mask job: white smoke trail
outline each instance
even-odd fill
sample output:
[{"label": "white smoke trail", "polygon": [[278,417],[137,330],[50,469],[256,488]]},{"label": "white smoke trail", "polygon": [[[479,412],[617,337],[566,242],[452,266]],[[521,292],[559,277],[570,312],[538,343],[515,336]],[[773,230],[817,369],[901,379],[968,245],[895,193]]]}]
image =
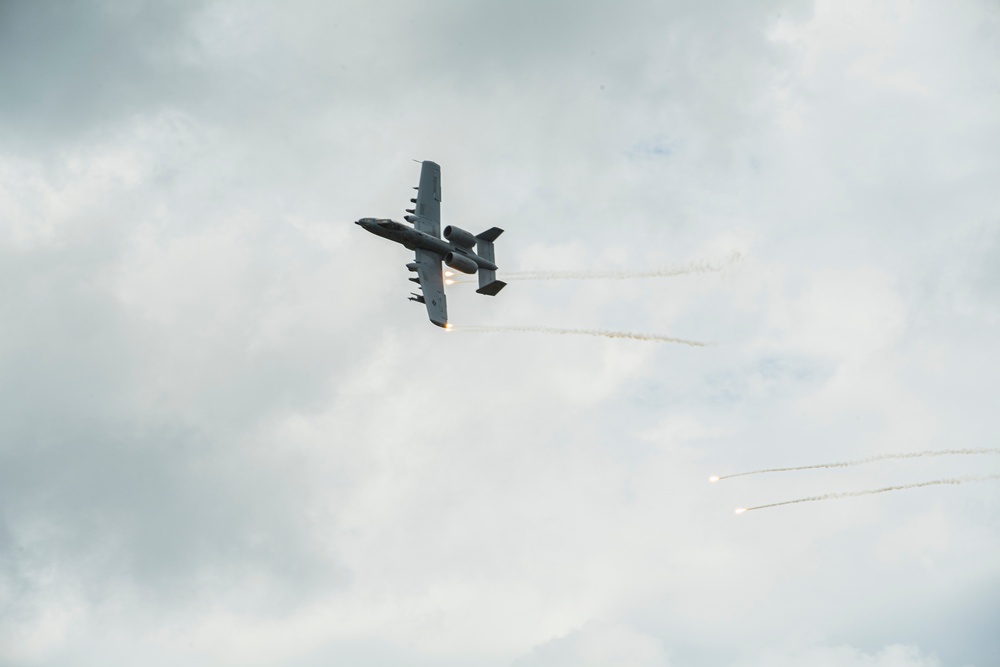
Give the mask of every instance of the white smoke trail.
[{"label": "white smoke trail", "polygon": [[721,271],[737,263],[743,259],[743,252],[736,250],[720,260],[699,260],[678,266],[644,271],[609,271],[587,270],[551,271],[526,271],[502,272],[501,278],[505,280],[596,280],[600,279],[619,280],[659,278]]},{"label": "white smoke trail", "polygon": [[564,335],[581,335],[601,337],[616,339],[626,339],[666,343],[674,343],[697,347],[706,347],[706,343],[653,334],[598,330],[573,329],[527,326],[454,326],[449,330],[479,333],[542,333]]},{"label": "white smoke trail", "polygon": [[977,449],[958,449],[882,454],[856,460],[800,466],[762,469],[719,476],[713,476],[708,479],[713,482],[731,478],[777,472],[781,472],[849,467],[856,466],[886,460],[904,459],[958,455],[973,455],[1000,454],[1000,449],[979,448]]},{"label": "white smoke trail", "polygon": [[826,500],[879,494],[889,492],[938,485],[957,485],[974,482],[980,482],[1000,479],[1000,474],[980,476],[969,476],[936,480],[867,490],[827,494],[744,508],[737,508],[736,513],[740,514],[745,512],[770,508],[786,505]]}]

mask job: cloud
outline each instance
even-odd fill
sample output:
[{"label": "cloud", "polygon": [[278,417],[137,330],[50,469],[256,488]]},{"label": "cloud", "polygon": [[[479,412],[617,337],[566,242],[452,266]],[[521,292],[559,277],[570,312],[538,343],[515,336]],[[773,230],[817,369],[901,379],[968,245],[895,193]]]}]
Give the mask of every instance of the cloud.
[{"label": "cloud", "polygon": [[869,654],[850,647],[815,647],[784,652],[767,653],[754,660],[736,662],[739,667],[780,667],[807,664],[819,667],[939,667],[942,663],[936,658],[923,653],[915,646],[889,645],[874,653]]},{"label": "cloud", "polygon": [[[990,664],[997,581],[996,487],[987,483],[781,508],[733,520],[732,506],[994,471],[967,468],[970,459],[890,462],[842,471],[704,483],[708,474],[916,450],[990,446],[996,390],[995,237],[995,13],[982,2],[875,7],[864,3],[728,2],[709,5],[524,3],[218,2],[201,3],[5,3],[0,10],[0,88],[14,92],[0,102],[0,600],[0,660],[12,664],[431,664],[842,665],[872,667]],[[505,227],[497,252],[502,270],[643,271],[743,249],[747,259],[726,272],[651,281],[513,282],[496,300],[453,289],[448,298],[457,323],[647,332],[719,343],[705,349],[583,337],[445,335],[405,298],[407,252],[358,233],[349,222],[365,214],[400,216],[418,172],[410,157],[443,164],[445,216],[465,228]]]},{"label": "cloud", "polygon": [[602,623],[591,622],[570,635],[553,640],[538,647],[528,656],[517,660],[512,664],[518,667],[528,667],[534,665],[566,666],[601,665],[613,664],[631,667],[667,667],[671,664],[663,647],[657,640],[625,627]]},{"label": "cloud", "polygon": [[201,74],[184,59],[187,24],[195,3],[182,3],[168,8],[149,2],[125,3],[113,1],[66,4],[49,2],[5,4],[0,13],[0,55],[8,65],[0,76],[0,83],[8,93],[0,104],[0,115],[4,128],[0,135],[6,145],[29,150],[38,145],[53,149],[89,134],[126,122],[135,115],[152,112],[197,89],[203,81]]}]

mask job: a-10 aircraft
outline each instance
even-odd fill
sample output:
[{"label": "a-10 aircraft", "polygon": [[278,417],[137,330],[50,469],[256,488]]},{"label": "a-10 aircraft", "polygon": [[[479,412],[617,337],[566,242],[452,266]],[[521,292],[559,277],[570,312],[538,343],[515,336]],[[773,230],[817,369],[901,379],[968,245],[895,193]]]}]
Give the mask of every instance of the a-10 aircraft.
[{"label": "a-10 aircraft", "polygon": [[443,328],[449,328],[441,262],[457,271],[468,274],[478,273],[479,283],[477,293],[494,296],[507,284],[497,279],[493,241],[504,231],[495,226],[477,235],[451,225],[445,227],[443,240],[440,233],[441,178],[439,164],[423,160],[416,198],[409,200],[416,205],[404,218],[412,227],[388,219],[362,218],[355,223],[372,233],[396,242],[415,252],[415,260],[405,266],[411,271],[417,273],[417,278],[409,278],[422,289],[422,294],[413,294],[408,300],[425,304],[431,322]]}]

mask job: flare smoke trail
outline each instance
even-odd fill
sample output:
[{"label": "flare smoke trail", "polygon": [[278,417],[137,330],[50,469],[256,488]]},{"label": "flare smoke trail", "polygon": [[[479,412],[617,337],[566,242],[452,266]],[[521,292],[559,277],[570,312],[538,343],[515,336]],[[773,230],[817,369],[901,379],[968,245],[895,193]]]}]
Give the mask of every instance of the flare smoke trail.
[{"label": "flare smoke trail", "polygon": [[936,485],[958,485],[967,483],[987,481],[1000,479],[1000,474],[980,476],[969,476],[936,480],[860,491],[835,493],[797,499],[745,508],[737,508],[736,513],[740,514],[745,512],[793,504],[851,497],[863,496]]},{"label": "flare smoke trail", "polygon": [[956,449],[875,455],[871,457],[849,461],[790,467],[770,468],[719,476],[713,476],[708,479],[713,482],[731,478],[777,472],[781,472],[849,467],[885,460],[903,459],[957,455],[973,455],[1000,454],[1000,449],[979,448],[977,449]]},{"label": "flare smoke trail", "polygon": [[624,332],[597,330],[569,329],[546,327],[520,326],[455,326],[450,330],[457,331],[484,333],[505,333],[509,332],[526,333],[543,333],[565,335],[581,335],[611,338],[668,343],[675,343],[698,347],[706,347],[705,343],[660,335],[629,332]]},{"label": "flare smoke trail", "polygon": [[586,280],[608,279],[617,280],[639,279],[669,277],[721,271],[741,261],[743,257],[742,251],[735,251],[720,260],[699,260],[674,267],[670,267],[645,271],[594,271],[590,270],[568,271],[527,271],[503,272],[503,280],[567,280],[571,279]]}]

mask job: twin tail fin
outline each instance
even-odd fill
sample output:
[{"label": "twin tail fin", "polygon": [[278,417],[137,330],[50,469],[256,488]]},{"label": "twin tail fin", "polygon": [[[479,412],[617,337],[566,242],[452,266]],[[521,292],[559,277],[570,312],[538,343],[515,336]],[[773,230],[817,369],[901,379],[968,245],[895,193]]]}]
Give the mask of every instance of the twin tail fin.
[{"label": "twin tail fin", "polygon": [[[496,227],[492,227],[476,236],[477,246],[477,254],[484,259],[495,264],[494,241],[505,231]],[[479,282],[479,287],[476,291],[481,294],[495,296],[506,286],[505,282],[496,279],[496,271],[479,268],[478,272]]]}]

